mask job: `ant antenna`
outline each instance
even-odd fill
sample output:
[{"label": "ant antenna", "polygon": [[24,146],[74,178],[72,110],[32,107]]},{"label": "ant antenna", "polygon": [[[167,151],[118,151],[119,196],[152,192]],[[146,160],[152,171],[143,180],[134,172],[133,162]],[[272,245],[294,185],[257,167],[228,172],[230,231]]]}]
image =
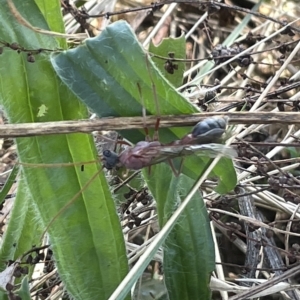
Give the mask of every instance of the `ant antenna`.
[{"label": "ant antenna", "polygon": [[151,80],[151,87],[153,92],[155,104],[157,117],[155,126],[155,130],[153,136],[153,140],[155,140],[155,141],[159,140],[159,135],[158,131],[160,122],[160,110],[158,102],[156,87],[154,83],[153,78],[151,73],[150,64],[148,56],[148,54],[145,55],[146,61],[146,63],[150,80]]}]

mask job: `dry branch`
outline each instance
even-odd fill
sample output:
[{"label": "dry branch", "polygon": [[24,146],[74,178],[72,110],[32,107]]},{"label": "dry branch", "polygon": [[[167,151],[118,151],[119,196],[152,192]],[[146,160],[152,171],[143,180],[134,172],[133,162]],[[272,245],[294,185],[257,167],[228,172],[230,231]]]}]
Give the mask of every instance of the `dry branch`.
[{"label": "dry branch", "polygon": [[[59,121],[55,122],[11,124],[1,125],[0,128],[0,137],[22,137],[57,134],[80,133],[89,133],[95,131],[113,130],[136,129],[143,128],[143,117],[120,117],[118,118],[104,118],[96,120]],[[209,113],[200,113],[188,115],[168,116],[161,116],[160,121],[160,128],[172,127],[193,126],[198,122],[208,117],[217,116],[228,116],[230,124],[271,124],[275,123],[286,124],[300,124],[300,114],[296,112],[280,112],[276,113],[264,112],[236,112],[232,113],[226,112],[213,112]],[[147,126],[150,128],[155,126],[156,118],[155,116],[147,116]]]}]

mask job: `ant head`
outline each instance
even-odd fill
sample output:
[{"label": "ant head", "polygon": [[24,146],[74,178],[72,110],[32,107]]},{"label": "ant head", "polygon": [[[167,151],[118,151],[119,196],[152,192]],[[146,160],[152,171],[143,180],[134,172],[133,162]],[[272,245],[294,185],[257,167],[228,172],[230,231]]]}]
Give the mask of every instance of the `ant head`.
[{"label": "ant head", "polygon": [[104,150],[102,159],[103,165],[106,169],[110,170],[117,166],[119,162],[119,157],[115,152],[108,150]]}]

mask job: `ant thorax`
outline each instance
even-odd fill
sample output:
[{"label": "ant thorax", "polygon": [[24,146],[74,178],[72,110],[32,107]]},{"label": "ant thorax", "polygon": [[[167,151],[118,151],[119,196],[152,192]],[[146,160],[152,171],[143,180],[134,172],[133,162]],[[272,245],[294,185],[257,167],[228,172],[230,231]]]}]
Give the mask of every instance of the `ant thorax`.
[{"label": "ant thorax", "polygon": [[120,163],[128,169],[135,170],[139,170],[147,166],[151,165],[151,163],[152,159],[156,157],[158,155],[159,151],[159,147],[162,144],[158,141],[150,141],[152,142],[144,141],[140,141],[133,147],[129,147],[122,152],[119,157],[119,159]]}]

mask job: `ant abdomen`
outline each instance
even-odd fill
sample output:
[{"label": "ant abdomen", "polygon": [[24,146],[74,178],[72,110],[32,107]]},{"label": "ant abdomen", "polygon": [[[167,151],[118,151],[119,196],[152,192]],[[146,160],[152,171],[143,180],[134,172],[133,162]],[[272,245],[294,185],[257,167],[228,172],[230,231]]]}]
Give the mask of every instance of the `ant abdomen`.
[{"label": "ant abdomen", "polygon": [[225,131],[226,130],[227,122],[227,118],[208,118],[196,124],[191,133],[192,137],[200,144],[205,143],[216,143],[221,137]]}]

